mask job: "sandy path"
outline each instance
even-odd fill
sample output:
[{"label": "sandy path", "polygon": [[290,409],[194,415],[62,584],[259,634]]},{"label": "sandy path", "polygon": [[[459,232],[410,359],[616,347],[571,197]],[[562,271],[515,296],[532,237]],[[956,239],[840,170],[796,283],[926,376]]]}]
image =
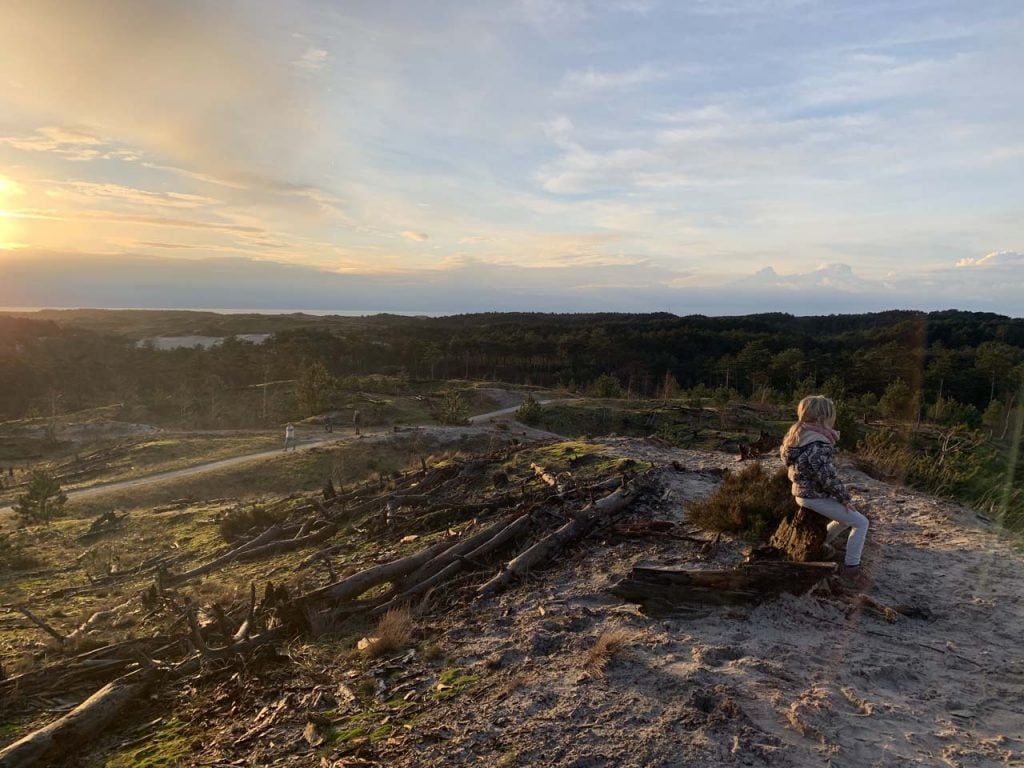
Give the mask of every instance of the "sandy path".
[{"label": "sandy path", "polygon": [[[216,460],[179,469],[156,473],[132,479],[99,484],[66,492],[69,500],[88,498],[108,492],[140,487],[175,479],[193,476],[234,466],[280,457],[282,450],[273,449]],[[325,436],[302,440],[296,446],[295,450],[303,451],[326,445],[350,441],[357,437],[350,432],[346,434],[329,433]],[[479,425],[497,417],[513,414],[518,409],[518,405],[472,416],[468,420],[470,424]],[[363,430],[362,435],[367,437],[390,434],[392,430]],[[0,507],[0,523],[12,512],[12,506]],[[539,401],[542,405],[560,401],[558,400]]]}]

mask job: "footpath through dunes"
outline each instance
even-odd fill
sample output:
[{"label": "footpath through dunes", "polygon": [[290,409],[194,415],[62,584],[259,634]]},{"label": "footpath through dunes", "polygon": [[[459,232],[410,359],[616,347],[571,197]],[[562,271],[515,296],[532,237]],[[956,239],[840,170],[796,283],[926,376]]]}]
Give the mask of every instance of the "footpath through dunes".
[{"label": "footpath through dunes", "polygon": [[[382,486],[375,481],[342,490],[343,503],[312,496],[288,500],[293,516],[274,525],[299,529],[290,540],[247,529],[241,547],[217,540],[211,508],[134,511],[118,534],[126,541],[167,532],[168,538],[148,543],[164,574],[155,581],[151,563],[110,582],[75,587],[47,605],[28,591],[24,601],[58,628],[79,625],[69,617],[105,608],[110,615],[82,634],[92,644],[113,643],[111,652],[63,658],[25,640],[43,633],[12,611],[0,624],[0,645],[45,657],[45,665],[0,685],[0,719],[12,740],[43,725],[117,675],[155,657],[160,677],[151,692],[78,749],[80,766],[201,764],[371,766],[744,766],[1011,766],[1024,762],[1024,662],[1018,649],[1024,629],[1024,559],[1018,546],[962,507],[869,478],[848,466],[841,469],[872,522],[865,564],[876,580],[869,599],[826,589],[751,606],[706,607],[668,616],[648,615],[608,591],[639,562],[687,568],[727,568],[743,560],[746,544],[724,538],[716,543],[686,527],[685,506],[715,489],[723,470],[737,467],[734,455],[667,448],[657,439],[514,442],[506,431],[493,429],[492,448]],[[623,478],[644,488],[614,521],[493,591],[482,588],[506,571],[509,559],[555,531],[575,526]],[[426,548],[445,552],[452,577],[415,593],[409,625],[385,629],[372,614],[395,597],[376,576]],[[481,551],[475,541],[519,514],[531,521],[505,549]],[[308,598],[363,579],[325,613]],[[243,639],[232,654],[217,653],[243,620]],[[249,583],[275,586],[249,604]],[[305,538],[316,542],[287,552],[277,546]],[[430,582],[395,579],[398,591]],[[274,643],[254,648],[249,641],[270,635]],[[162,585],[145,604],[137,596]]]}]

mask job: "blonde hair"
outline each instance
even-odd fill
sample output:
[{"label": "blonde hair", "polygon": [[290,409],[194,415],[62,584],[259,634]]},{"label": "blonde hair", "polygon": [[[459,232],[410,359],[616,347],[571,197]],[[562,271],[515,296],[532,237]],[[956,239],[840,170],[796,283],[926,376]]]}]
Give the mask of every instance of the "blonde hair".
[{"label": "blonde hair", "polygon": [[836,407],[832,400],[822,395],[810,395],[801,400],[797,408],[797,422],[792,425],[783,440],[780,451],[783,456],[787,450],[795,445],[799,440],[799,434],[802,426],[806,423],[818,424],[830,428],[834,426],[836,415]]}]

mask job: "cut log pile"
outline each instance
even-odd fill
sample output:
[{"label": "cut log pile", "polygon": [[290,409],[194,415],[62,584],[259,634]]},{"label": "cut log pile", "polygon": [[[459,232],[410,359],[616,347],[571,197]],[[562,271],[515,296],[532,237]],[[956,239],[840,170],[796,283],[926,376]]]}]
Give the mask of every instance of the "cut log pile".
[{"label": "cut log pile", "polygon": [[[587,486],[538,466],[516,490],[489,481],[521,446],[496,453],[443,464],[397,478],[380,478],[354,487],[337,489],[299,502],[285,520],[255,532],[211,559],[184,570],[171,570],[174,560],[155,557],[149,569],[153,582],[133,603],[166,624],[156,636],[130,638],[75,654],[83,639],[96,644],[99,631],[117,610],[99,611],[68,633],[37,617],[28,604],[18,606],[22,616],[56,641],[63,653],[48,665],[0,681],[0,709],[25,713],[45,709],[48,695],[78,696],[81,703],[71,712],[0,751],[0,768],[44,763],[111,721],[131,702],[157,685],[178,685],[211,667],[252,655],[259,649],[357,614],[371,618],[415,601],[419,610],[458,595],[458,604],[490,597],[557,560],[560,554],[587,536],[621,521],[632,504],[653,488],[650,476],[616,476]],[[329,582],[292,596],[282,584],[266,583],[259,601],[255,582],[244,605],[200,607],[188,591],[197,580],[244,562],[259,561],[286,552],[313,548],[316,552],[300,560],[298,570],[325,563]],[[390,556],[339,576],[331,561],[348,533],[375,537]],[[418,550],[393,543],[424,541]],[[138,579],[140,566],[129,570]]]}]

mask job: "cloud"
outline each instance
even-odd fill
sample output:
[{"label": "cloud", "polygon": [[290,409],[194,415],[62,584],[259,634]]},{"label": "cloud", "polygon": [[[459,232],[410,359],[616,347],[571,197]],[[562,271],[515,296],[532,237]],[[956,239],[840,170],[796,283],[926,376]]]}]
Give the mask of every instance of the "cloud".
[{"label": "cloud", "polygon": [[0,306],[75,306],[374,311],[422,311],[437,312],[518,311],[574,312],[593,311],[666,311],[682,314],[731,315],[780,310],[800,315],[879,311],[890,309],[939,310],[953,308],[1021,315],[1019,296],[1024,292],[1024,270],[1014,278],[984,270],[943,270],[910,272],[880,280],[862,278],[846,265],[831,264],[812,271],[782,274],[769,267],[743,280],[700,286],[687,283],[682,273],[649,263],[566,265],[533,268],[488,262],[465,254],[453,254],[438,268],[377,271],[355,268],[336,271],[248,258],[182,258],[100,255],[72,257],[21,250],[0,256]]},{"label": "cloud", "polygon": [[672,70],[647,64],[636,68],[617,71],[602,71],[591,68],[569,72],[564,76],[558,89],[560,93],[573,95],[584,94],[591,94],[609,91],[630,89],[634,87],[668,79],[674,75]]},{"label": "cloud", "polygon": [[53,153],[74,161],[86,162],[105,157],[133,157],[134,153],[112,149],[109,142],[86,130],[53,126],[39,128],[31,135],[0,137],[0,144],[24,151]]},{"label": "cloud", "polygon": [[292,62],[295,67],[311,72],[315,72],[323,69],[326,65],[330,58],[330,54],[325,50],[311,46],[304,52],[300,58]]},{"label": "cloud", "polygon": [[111,183],[100,183],[81,181],[68,181],[44,180],[39,183],[51,185],[45,192],[49,197],[64,202],[90,203],[100,200],[123,204],[145,207],[196,208],[207,206],[217,203],[214,199],[200,195],[178,192],[157,192]]},{"label": "cloud", "polygon": [[987,267],[1020,266],[1024,267],[1024,252],[1012,251],[1000,251],[998,252],[992,252],[978,258],[963,258],[956,263],[956,267],[960,268],[965,267]]},{"label": "cloud", "polygon": [[400,233],[403,238],[415,242],[423,242],[429,239],[428,233],[409,230],[407,230]]},{"label": "cloud", "polygon": [[5,81],[5,109],[18,109],[24,119],[34,116],[41,122],[59,109],[62,122],[76,126],[73,137],[64,129],[43,129],[28,145],[41,150],[46,144],[70,157],[92,160],[101,149],[93,140],[100,138],[167,157],[203,172],[229,176],[242,173],[276,176],[286,174],[313,138],[312,117],[303,84],[289,74],[287,48],[275,41],[272,30],[260,28],[258,14],[241,15],[236,6],[216,3],[200,4],[163,0],[96,0],[86,3],[68,3],[61,0],[34,0],[28,3],[5,3],[0,35],[0,75]]}]

